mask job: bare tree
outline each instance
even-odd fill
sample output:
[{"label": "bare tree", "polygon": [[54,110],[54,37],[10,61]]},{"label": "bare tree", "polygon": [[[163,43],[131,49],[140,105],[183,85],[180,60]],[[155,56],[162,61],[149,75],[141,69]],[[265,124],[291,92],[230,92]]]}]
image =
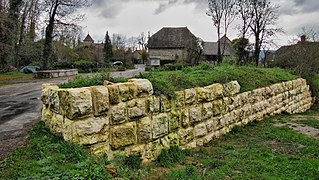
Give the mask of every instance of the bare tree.
[{"label": "bare tree", "polygon": [[[220,42],[221,37],[221,33],[222,29],[226,37],[227,35],[228,29],[230,25],[233,21],[235,17],[236,12],[234,7],[236,2],[235,0],[208,0],[209,9],[207,13],[208,16],[211,16],[212,19],[215,27],[216,27],[218,39],[218,49],[217,62],[220,63],[222,62],[223,51],[221,51],[221,44],[222,42]],[[223,42],[224,45],[223,49],[225,49],[225,44],[227,43]]]},{"label": "bare tree", "polygon": [[309,41],[318,42],[319,40],[319,32],[317,29],[316,31],[314,27],[303,27],[302,26],[301,31],[298,35],[298,38],[302,37],[300,36],[304,36],[307,38],[305,39]]},{"label": "bare tree", "polygon": [[138,37],[137,39],[140,51],[141,50],[147,50],[147,45],[148,39],[149,35],[148,37],[143,31]]},{"label": "bare tree", "polygon": [[46,69],[48,65],[48,62],[52,53],[52,43],[54,36],[54,31],[57,26],[77,26],[77,22],[78,22],[83,19],[83,15],[75,15],[77,9],[86,6],[88,6],[88,0],[44,0],[44,6],[46,9],[48,21],[48,23],[45,30],[45,41],[44,45],[42,61],[43,61],[43,68]]},{"label": "bare tree", "polygon": [[126,47],[127,39],[125,35],[117,34],[113,34],[112,39],[112,45],[117,49],[124,49]]},{"label": "bare tree", "polygon": [[276,28],[278,17],[278,6],[274,5],[268,0],[251,0],[250,5],[252,9],[251,24],[250,22],[249,27],[255,39],[254,50],[254,59],[257,67],[259,64],[259,57],[262,45],[268,39],[274,36],[279,32],[283,32],[284,31],[280,28]]},{"label": "bare tree", "polygon": [[[252,11],[251,0],[239,0],[236,2],[236,6],[237,12],[238,10],[237,16],[241,22],[241,24],[236,27],[239,29],[240,35],[239,34],[240,40],[238,44],[237,43],[237,48],[244,52],[246,47],[249,44],[244,40],[248,39],[247,40],[250,38],[246,37],[247,36],[250,26],[250,25],[252,22],[252,15],[253,15]],[[247,60],[245,53],[238,53],[238,62],[246,62]]]}]

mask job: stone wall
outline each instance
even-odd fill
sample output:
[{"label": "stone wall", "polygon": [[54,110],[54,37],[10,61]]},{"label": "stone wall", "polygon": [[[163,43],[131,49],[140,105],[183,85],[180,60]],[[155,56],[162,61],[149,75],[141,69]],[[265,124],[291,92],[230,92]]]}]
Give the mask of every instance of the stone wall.
[{"label": "stone wall", "polygon": [[187,54],[186,50],[182,49],[149,49],[149,56],[152,57],[160,57],[161,60],[185,60],[187,58]]},{"label": "stone wall", "polygon": [[42,119],[53,133],[62,133],[63,139],[87,146],[95,154],[107,154],[110,158],[116,153],[140,153],[144,160],[153,160],[158,156],[162,149],[172,146],[179,146],[183,148],[193,148],[204,144],[218,137],[227,133],[236,125],[243,125],[256,120],[261,120],[270,115],[279,114],[283,112],[292,113],[300,113],[309,109],[312,104],[311,94],[305,80],[301,79],[280,83],[240,94],[240,85],[235,81],[225,84],[215,84],[205,87],[199,87],[176,92],[176,98],[170,100],[164,96],[154,96],[152,85],[148,80],[138,79],[131,79],[128,83],[110,84],[110,85],[71,89],[60,89],[55,85],[43,85],[42,100],[43,104]]}]

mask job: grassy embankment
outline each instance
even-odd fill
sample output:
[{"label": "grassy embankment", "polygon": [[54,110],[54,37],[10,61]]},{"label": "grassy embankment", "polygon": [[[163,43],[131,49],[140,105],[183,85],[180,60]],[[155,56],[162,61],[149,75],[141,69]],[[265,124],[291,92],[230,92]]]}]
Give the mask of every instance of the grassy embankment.
[{"label": "grassy embankment", "polygon": [[[241,90],[242,92],[284,81],[295,79],[295,76],[284,70],[277,68],[261,68],[242,66],[223,65],[215,66],[204,64],[194,67],[188,67],[178,71],[161,71],[147,72],[136,77],[149,79],[152,82],[155,94],[165,94],[170,96],[174,96],[174,91],[176,91],[188,88],[210,85],[217,82],[220,83],[224,83],[237,80],[241,86]],[[107,80],[113,82],[125,82],[125,78],[112,78],[107,74],[99,74],[92,78],[86,78],[78,77],[74,81],[70,81],[59,86],[63,88],[76,87],[82,87],[96,85],[102,85],[104,80]]]}]

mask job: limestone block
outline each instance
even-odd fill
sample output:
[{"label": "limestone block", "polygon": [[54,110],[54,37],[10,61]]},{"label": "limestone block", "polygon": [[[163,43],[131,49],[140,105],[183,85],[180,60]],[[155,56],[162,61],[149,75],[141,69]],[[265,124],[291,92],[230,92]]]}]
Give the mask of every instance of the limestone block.
[{"label": "limestone block", "polygon": [[164,113],[157,115],[153,117],[153,139],[157,139],[164,136],[168,134],[168,126],[169,118],[168,114]]},{"label": "limestone block", "polygon": [[160,102],[160,97],[156,96],[150,96],[147,100],[147,106],[148,112],[155,113],[159,113],[160,111],[160,106],[161,100]]},{"label": "limestone block", "polygon": [[49,102],[49,108],[54,112],[60,114],[62,114],[60,107],[59,89],[55,89],[49,88],[49,97],[50,95]]},{"label": "limestone block", "polygon": [[91,114],[93,110],[92,105],[92,100],[91,93],[89,89],[90,88],[77,88],[73,89],[64,89],[59,91],[60,102],[60,106],[65,116],[70,119],[73,120],[76,118],[80,118],[88,116]]},{"label": "limestone block", "polygon": [[[277,95],[284,92],[285,90],[283,86],[282,87],[282,83],[276,83],[278,84],[274,84],[270,86],[270,88],[273,92],[276,96]],[[291,84],[291,90],[292,88],[292,82]]]},{"label": "limestone block", "polygon": [[[264,88],[265,90],[265,98],[269,98],[275,96],[275,94],[269,86]],[[284,85],[282,84],[281,84],[282,86]]]},{"label": "limestone block", "polygon": [[170,147],[174,146],[178,146],[179,144],[178,134],[176,133],[171,133],[165,137],[169,138],[168,139],[170,144]]},{"label": "limestone block", "polygon": [[200,138],[205,136],[206,134],[207,136],[207,131],[206,124],[204,123],[203,123],[196,125],[194,128],[194,132],[195,138]]},{"label": "limestone block", "polygon": [[224,127],[225,127],[233,123],[233,121],[235,118],[229,113],[225,115],[220,119],[221,126]]},{"label": "limestone block", "polygon": [[213,106],[213,115],[216,116],[221,114],[223,107],[223,100],[221,99],[217,99],[219,100],[215,100],[212,102]]},{"label": "limestone block", "polygon": [[[245,100],[243,103],[244,106],[246,103],[250,103],[252,104],[258,102],[263,101],[267,95],[266,94],[267,91],[266,88],[258,88],[260,89],[256,89],[252,91],[250,92],[252,93],[245,94],[247,97],[248,98],[246,102]],[[244,98],[246,97],[241,97]]]},{"label": "limestone block", "polygon": [[143,156],[141,157],[144,159],[150,160],[154,160],[160,155],[162,148],[163,150],[163,145],[162,147],[161,143],[159,139],[158,140],[151,142],[146,145],[145,146],[145,152]]},{"label": "limestone block", "polygon": [[93,103],[92,101],[94,111],[94,115],[97,116],[98,116],[102,115],[107,114],[108,111],[110,106],[109,97],[109,93],[107,88],[103,86],[92,86],[94,87],[90,87],[92,98]]},{"label": "limestone block", "polygon": [[164,148],[169,149],[170,147],[170,141],[168,137],[169,136],[166,136],[164,137],[160,139],[159,139],[161,144],[163,147]]},{"label": "limestone block", "polygon": [[105,142],[96,144],[90,146],[89,149],[90,153],[96,155],[96,156],[100,156],[107,155],[110,150],[109,149],[109,142]]},{"label": "limestone block", "polygon": [[162,95],[160,97],[161,103],[160,110],[161,108],[160,112],[167,112],[171,111],[172,106],[171,103],[166,96]]},{"label": "limestone block", "polygon": [[178,132],[177,132],[180,145],[185,145],[189,143],[194,140],[194,128],[190,127],[191,128],[183,129],[179,129]]},{"label": "limestone block", "polygon": [[63,131],[62,133],[64,140],[68,141],[72,141],[74,132],[74,122],[76,121],[73,121],[67,118],[64,119],[63,127]]},{"label": "limestone block", "polygon": [[284,91],[288,91],[292,89],[293,89],[293,85],[292,81],[287,81],[282,83]]},{"label": "limestone block", "polygon": [[212,100],[213,98],[213,94],[212,90],[211,92],[209,88],[201,87],[197,87],[195,88],[197,95],[198,101],[201,102],[207,102]]},{"label": "limestone block", "polygon": [[204,87],[210,90],[209,91],[213,93],[212,98],[211,97],[210,101],[215,99],[223,97],[223,96],[225,92],[224,87],[223,85],[219,83],[216,83],[209,86]]},{"label": "limestone block", "polygon": [[302,78],[297,78],[299,79],[292,80],[293,88],[295,88],[295,89],[300,87],[303,86],[304,83]]},{"label": "limestone block", "polygon": [[110,111],[111,124],[114,125],[123,123],[127,121],[127,108],[126,103],[120,103],[111,107],[109,113]]},{"label": "limestone block", "polygon": [[138,88],[135,83],[131,82],[127,82],[125,83],[119,83],[117,84],[119,89],[120,96],[120,100],[123,102],[134,99],[136,96],[138,92]]},{"label": "limestone block", "polygon": [[181,112],[177,110],[173,110],[170,112],[169,125],[169,132],[173,132],[180,127],[181,119]]},{"label": "limestone block", "polygon": [[236,81],[231,81],[231,82],[224,84],[224,88],[225,92],[224,91],[225,96],[231,96],[236,94],[240,92],[240,86],[238,82]]},{"label": "limestone block", "polygon": [[41,100],[44,105],[49,105],[49,100],[51,97],[50,98],[50,93],[49,93],[51,89],[59,89],[58,85],[54,84],[42,84],[42,89]]},{"label": "limestone block", "polygon": [[229,97],[224,97],[223,100],[224,110],[225,108],[226,112],[232,111],[236,108],[235,107],[233,103],[233,99]]},{"label": "limestone block", "polygon": [[134,83],[137,87],[138,97],[144,97],[151,96],[153,93],[153,87],[151,82],[147,79],[129,79],[128,82],[130,82]]},{"label": "limestone block", "polygon": [[192,89],[186,89],[184,90],[185,98],[185,104],[195,104],[196,102],[196,91],[193,87]]},{"label": "limestone block", "polygon": [[213,132],[217,130],[220,122],[221,117],[215,117],[205,122],[206,124],[206,128],[208,132],[208,133]]},{"label": "limestone block", "polygon": [[194,106],[191,106],[189,109],[189,118],[190,118],[189,120],[190,124],[194,125],[195,124],[201,122],[201,119],[202,107],[198,105]]},{"label": "limestone block", "polygon": [[136,122],[132,122],[117,126],[112,126],[110,129],[110,144],[112,149],[117,149],[130,145],[135,144],[137,140],[136,133]]},{"label": "limestone block", "polygon": [[95,144],[100,142],[104,142],[108,141],[109,137],[109,130],[108,125],[109,127],[109,121],[107,117],[98,117],[94,118],[89,118],[85,120],[77,121],[76,120],[73,124],[72,141],[76,143],[84,145],[88,145]]},{"label": "limestone block", "polygon": [[182,146],[183,149],[191,149],[196,148],[196,141],[192,141],[194,142],[191,142],[187,144]]},{"label": "limestone block", "polygon": [[42,111],[41,115],[42,113],[41,119],[44,123],[45,121],[45,123],[50,121],[52,117],[53,113],[48,107],[47,109],[45,105],[43,105]]},{"label": "limestone block", "polygon": [[145,143],[150,141],[151,139],[152,141],[152,122],[150,118],[148,117],[147,117],[140,119],[137,123],[137,133],[138,143]]},{"label": "limestone block", "polygon": [[61,115],[55,113],[54,112],[51,120],[50,123],[50,128],[53,133],[59,133],[63,132],[63,127],[64,117]]},{"label": "limestone block", "polygon": [[201,112],[202,116],[203,121],[204,120],[211,119],[209,118],[213,117],[213,104],[210,102],[206,103],[203,103],[202,114]]},{"label": "limestone block", "polygon": [[139,118],[145,116],[146,114],[146,103],[145,99],[135,99],[130,101],[129,101],[127,105],[128,107],[128,117],[131,119]]},{"label": "limestone block", "polygon": [[188,108],[184,108],[183,110],[182,108],[181,115],[181,123],[182,127],[187,128],[189,125],[190,127],[190,121],[189,112]]},{"label": "limestone block", "polygon": [[173,101],[174,107],[172,108],[176,109],[180,109],[179,110],[183,108],[184,108],[185,103],[184,96],[184,91],[176,91],[175,94],[174,103]]},{"label": "limestone block", "polygon": [[106,86],[108,90],[109,94],[109,102],[112,104],[118,104],[120,101],[120,93],[119,88],[117,84],[111,84],[113,85],[108,85]]}]

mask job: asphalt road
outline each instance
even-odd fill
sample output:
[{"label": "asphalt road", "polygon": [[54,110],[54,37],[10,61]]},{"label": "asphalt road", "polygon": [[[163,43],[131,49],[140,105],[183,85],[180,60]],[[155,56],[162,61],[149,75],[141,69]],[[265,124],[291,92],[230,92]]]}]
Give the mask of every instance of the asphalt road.
[{"label": "asphalt road", "polygon": [[41,110],[42,106],[41,99],[41,87],[43,83],[62,83],[71,78],[69,77],[67,78],[48,79],[42,80],[33,80],[29,82],[22,83],[4,86],[0,86],[0,140],[5,140],[11,138],[8,134],[8,132],[15,131],[23,129],[24,125],[39,120],[41,115]]}]

